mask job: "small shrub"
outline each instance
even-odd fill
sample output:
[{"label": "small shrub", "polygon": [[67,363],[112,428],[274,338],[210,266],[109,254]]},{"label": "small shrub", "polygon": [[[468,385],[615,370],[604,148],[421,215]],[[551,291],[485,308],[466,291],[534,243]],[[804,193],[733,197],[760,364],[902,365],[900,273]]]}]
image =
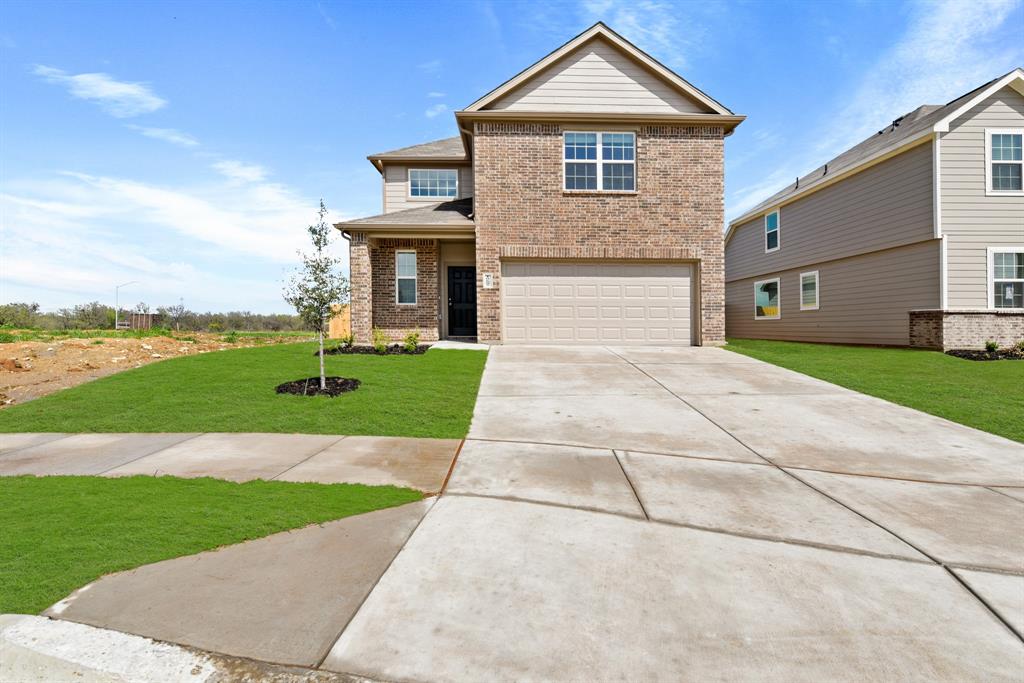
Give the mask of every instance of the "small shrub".
[{"label": "small shrub", "polygon": [[12,334],[7,332],[2,332],[0,335],[0,343],[11,343],[15,342],[16,337]]},{"label": "small shrub", "polygon": [[354,336],[350,333],[340,337],[338,340],[338,348],[349,348],[353,346],[354,342]]},{"label": "small shrub", "polygon": [[1024,354],[1024,339],[1021,339],[1021,340],[1017,342],[1014,348],[1015,348],[1017,352]]},{"label": "small shrub", "polygon": [[101,345],[105,343],[103,339],[97,339],[92,341],[92,345]]},{"label": "small shrub", "polygon": [[212,321],[208,326],[208,330],[214,333],[218,332],[223,331],[223,325],[217,321]]},{"label": "small shrub", "polygon": [[372,332],[372,345],[375,351],[382,354],[386,352],[388,347],[389,339],[385,333],[380,329],[375,327]]},{"label": "small shrub", "polygon": [[222,336],[222,341],[226,343],[237,343],[239,339],[238,332],[233,330]]},{"label": "small shrub", "polygon": [[403,346],[406,351],[411,353],[417,350],[420,337],[419,330],[409,332],[404,338]]},{"label": "small shrub", "polygon": [[985,350],[989,352],[995,352],[999,349],[999,345],[995,340],[989,340],[985,342]]}]

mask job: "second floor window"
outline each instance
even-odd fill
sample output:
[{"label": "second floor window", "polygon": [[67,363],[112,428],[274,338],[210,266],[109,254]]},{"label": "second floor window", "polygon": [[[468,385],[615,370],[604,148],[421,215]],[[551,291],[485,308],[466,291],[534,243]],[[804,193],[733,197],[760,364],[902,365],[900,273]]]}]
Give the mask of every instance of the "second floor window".
[{"label": "second floor window", "polygon": [[456,198],[458,193],[458,171],[454,169],[409,169],[409,189],[411,197],[416,197],[450,199]]},{"label": "second floor window", "polygon": [[779,247],[779,232],[780,228],[779,219],[779,212],[775,211],[766,215],[764,220],[765,236],[765,253],[776,251]]},{"label": "second floor window", "polygon": [[989,130],[987,135],[988,177],[988,192],[993,193],[1011,193],[1015,194],[1024,192],[1024,185],[1021,180],[1024,175],[1024,155],[1021,150],[1024,145],[1024,130]]},{"label": "second floor window", "polygon": [[566,132],[563,139],[564,189],[616,192],[634,192],[636,187],[635,168],[635,133]]}]

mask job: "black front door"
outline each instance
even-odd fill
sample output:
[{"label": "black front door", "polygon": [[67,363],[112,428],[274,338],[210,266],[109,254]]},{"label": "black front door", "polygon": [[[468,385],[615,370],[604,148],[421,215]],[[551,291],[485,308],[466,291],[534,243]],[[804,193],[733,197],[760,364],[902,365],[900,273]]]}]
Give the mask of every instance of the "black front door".
[{"label": "black front door", "polygon": [[475,266],[448,266],[448,336],[457,337],[475,337],[477,333],[476,298],[476,289]]}]

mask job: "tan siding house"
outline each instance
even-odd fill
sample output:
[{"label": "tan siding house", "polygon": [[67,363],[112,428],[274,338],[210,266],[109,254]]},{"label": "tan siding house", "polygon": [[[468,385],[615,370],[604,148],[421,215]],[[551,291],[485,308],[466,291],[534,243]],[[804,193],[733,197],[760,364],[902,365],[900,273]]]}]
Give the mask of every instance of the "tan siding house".
[{"label": "tan siding house", "polygon": [[350,242],[353,336],[366,344],[376,328],[395,340],[416,329],[425,341],[457,338],[509,344],[723,344],[725,334],[723,237],[724,139],[743,120],[606,27],[598,24],[455,114],[460,136],[368,156],[382,179],[382,214],[336,224]]},{"label": "tan siding house", "polygon": [[1021,141],[1024,137],[1024,70],[1018,69],[942,106],[925,105],[901,118],[731,222],[726,237],[726,331],[728,336],[822,342],[919,346],[933,348],[980,348],[990,339],[1006,346],[1024,338],[1024,190],[1021,186]]}]

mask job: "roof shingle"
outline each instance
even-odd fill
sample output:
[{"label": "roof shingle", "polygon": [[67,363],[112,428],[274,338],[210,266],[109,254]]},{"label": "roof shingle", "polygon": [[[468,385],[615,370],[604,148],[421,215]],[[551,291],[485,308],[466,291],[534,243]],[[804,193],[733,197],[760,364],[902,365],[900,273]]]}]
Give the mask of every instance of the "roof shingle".
[{"label": "roof shingle", "polygon": [[427,204],[423,206],[337,223],[335,227],[350,226],[397,225],[410,226],[443,226],[470,227],[474,225],[472,218],[473,206],[473,198],[466,198],[451,201]]},{"label": "roof shingle", "polygon": [[368,159],[411,158],[444,158],[448,159],[455,158],[466,159],[466,152],[461,137],[456,136],[401,148],[384,152],[369,155]]}]

